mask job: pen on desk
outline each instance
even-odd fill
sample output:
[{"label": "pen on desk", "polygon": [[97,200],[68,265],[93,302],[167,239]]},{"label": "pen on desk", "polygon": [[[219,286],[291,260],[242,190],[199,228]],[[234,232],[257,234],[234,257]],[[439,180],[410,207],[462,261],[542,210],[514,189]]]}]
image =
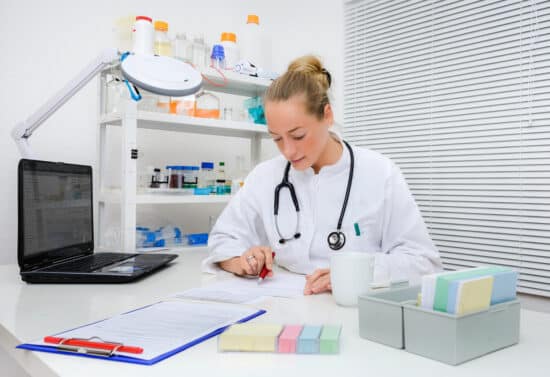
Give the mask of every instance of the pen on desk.
[{"label": "pen on desk", "polygon": [[[270,271],[270,270],[267,269],[265,263],[259,275],[258,282],[259,285],[265,278]],[[274,260],[275,254],[275,252],[272,252],[272,257]]]},{"label": "pen on desk", "polygon": [[86,348],[87,347],[94,349],[99,349],[111,351],[116,351],[130,353],[139,354],[143,353],[143,348],[139,347],[122,345],[114,343],[104,342],[91,341],[87,339],[71,339],[73,338],[66,339],[58,337],[46,336],[43,341],[46,343],[58,344],[64,346],[82,347]]}]

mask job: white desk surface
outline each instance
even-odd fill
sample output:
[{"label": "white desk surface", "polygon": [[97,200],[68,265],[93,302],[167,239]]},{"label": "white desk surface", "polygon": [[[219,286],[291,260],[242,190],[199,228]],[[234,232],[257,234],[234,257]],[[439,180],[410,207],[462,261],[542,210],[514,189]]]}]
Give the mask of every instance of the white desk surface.
[{"label": "white desk surface", "polygon": [[213,338],[152,366],[145,366],[14,349],[17,344],[39,339],[46,335],[72,328],[155,302],[173,293],[200,286],[214,279],[212,275],[200,273],[200,261],[207,255],[203,248],[180,255],[172,266],[135,283],[116,285],[32,285],[21,282],[17,265],[0,266],[0,345],[32,376],[126,377],[157,376],[290,376],[298,375],[319,376],[436,376],[529,376],[546,375],[550,348],[550,315],[526,310],[521,311],[520,343],[516,345],[454,367],[363,339],[359,337],[357,308],[342,308],[335,304],[331,295],[325,294],[294,299],[269,299],[258,305],[268,311],[255,321],[278,323],[343,323],[340,355],[307,355],[236,353],[217,353],[217,340]]}]

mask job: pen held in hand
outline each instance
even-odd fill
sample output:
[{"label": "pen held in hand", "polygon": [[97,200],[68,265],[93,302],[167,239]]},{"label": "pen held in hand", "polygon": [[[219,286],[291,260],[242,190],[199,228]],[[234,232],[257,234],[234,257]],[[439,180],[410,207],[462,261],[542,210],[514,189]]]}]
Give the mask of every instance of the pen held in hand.
[{"label": "pen held in hand", "polygon": [[[267,269],[266,264],[264,264],[261,271],[260,272],[258,280],[258,284],[260,284],[265,278],[270,271],[270,270]],[[274,260],[275,254],[275,252],[272,252],[272,257]]]}]

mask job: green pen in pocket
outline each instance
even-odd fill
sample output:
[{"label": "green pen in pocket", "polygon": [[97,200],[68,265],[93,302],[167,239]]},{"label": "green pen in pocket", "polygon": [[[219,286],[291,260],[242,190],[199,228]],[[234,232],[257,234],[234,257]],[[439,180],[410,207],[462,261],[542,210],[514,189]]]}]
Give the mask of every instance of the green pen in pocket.
[{"label": "green pen in pocket", "polygon": [[360,236],[361,234],[360,230],[359,225],[358,223],[354,223],[354,227],[356,236]]}]

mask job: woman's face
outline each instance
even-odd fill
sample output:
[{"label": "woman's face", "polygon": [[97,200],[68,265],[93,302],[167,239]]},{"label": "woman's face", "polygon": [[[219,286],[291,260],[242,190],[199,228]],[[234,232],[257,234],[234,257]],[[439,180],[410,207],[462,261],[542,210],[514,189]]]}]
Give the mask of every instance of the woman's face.
[{"label": "woman's face", "polygon": [[270,101],[265,104],[265,113],[269,132],[280,151],[284,156],[292,165],[296,170],[304,170],[315,165],[318,162],[330,139],[328,130],[333,122],[333,117],[330,105],[325,106],[324,116],[320,121],[315,115],[307,114],[303,96],[294,96],[285,101]]}]

